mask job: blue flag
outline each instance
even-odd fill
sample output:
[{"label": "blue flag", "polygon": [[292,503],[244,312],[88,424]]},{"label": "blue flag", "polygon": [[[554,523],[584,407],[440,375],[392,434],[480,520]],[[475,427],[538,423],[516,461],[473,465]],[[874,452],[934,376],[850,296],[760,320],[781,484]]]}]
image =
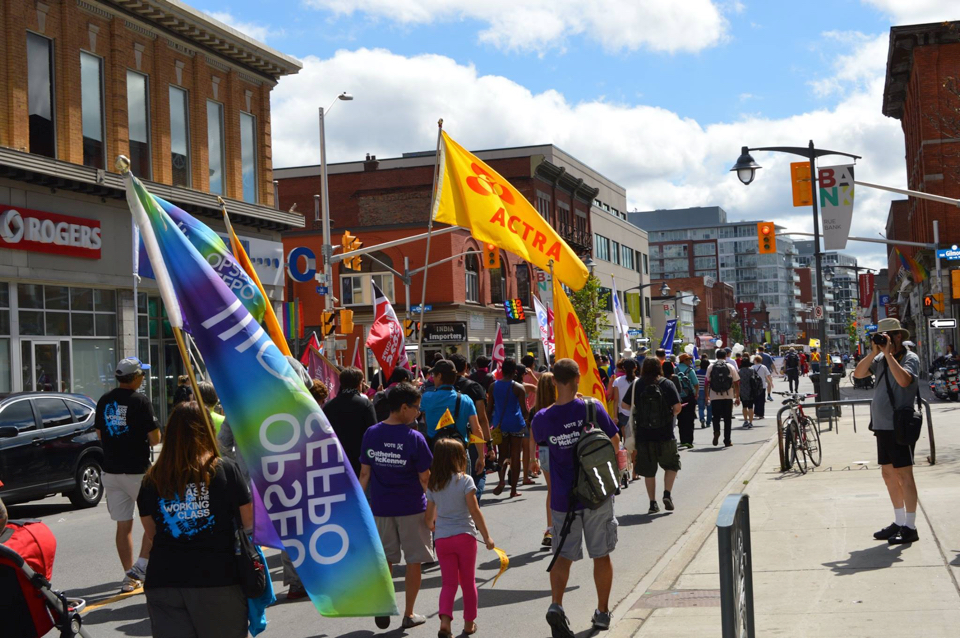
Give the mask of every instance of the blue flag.
[{"label": "blue flag", "polygon": [[660,346],[663,349],[668,353],[672,353],[676,331],[677,319],[667,320],[664,333]]}]

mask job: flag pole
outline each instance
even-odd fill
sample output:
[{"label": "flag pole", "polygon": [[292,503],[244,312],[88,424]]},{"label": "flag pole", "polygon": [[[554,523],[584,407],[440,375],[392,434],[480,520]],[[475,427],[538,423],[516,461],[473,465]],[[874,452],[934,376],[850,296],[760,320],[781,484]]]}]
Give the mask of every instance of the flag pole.
[{"label": "flag pole", "polygon": [[210,440],[213,446],[214,453],[219,457],[220,455],[215,433],[206,407],[203,402],[190,358],[181,329],[176,327],[172,328],[175,337],[181,358],[187,371],[195,399],[199,405]]},{"label": "flag pole", "polygon": [[442,129],[443,119],[438,119],[438,132],[435,165],[431,195],[431,202],[428,221],[428,230],[426,239],[425,260],[423,276],[420,310],[420,329],[418,332],[418,370],[423,371],[424,362],[422,341],[423,333],[423,323],[425,308],[425,299],[429,269],[429,262],[431,239],[433,228],[433,218],[437,195],[436,190],[438,173],[441,169],[439,160],[440,156],[440,149],[442,141]]},{"label": "flag pole", "polygon": [[[614,306],[614,319],[616,326],[614,334],[614,366],[617,359],[619,359],[621,350],[621,339],[626,336],[622,334],[623,330],[623,326],[620,322],[619,315],[616,311],[616,306]],[[617,294],[614,274],[611,273],[612,286],[611,291],[615,294]],[[616,303],[619,303],[620,299],[616,299]]]}]

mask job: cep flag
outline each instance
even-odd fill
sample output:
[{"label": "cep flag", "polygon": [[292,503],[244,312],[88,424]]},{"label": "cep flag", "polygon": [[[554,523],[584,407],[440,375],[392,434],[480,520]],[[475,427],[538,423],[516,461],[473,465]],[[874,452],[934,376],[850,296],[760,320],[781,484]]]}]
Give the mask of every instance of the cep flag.
[{"label": "cep flag", "polygon": [[473,236],[479,241],[491,243],[518,256],[544,270],[550,270],[552,260],[553,275],[572,290],[581,290],[588,277],[588,269],[570,247],[526,199],[503,177],[442,132],[436,197],[432,214],[435,221],[470,229]]},{"label": "cep flag", "polygon": [[382,370],[384,380],[389,379],[396,367],[402,367],[409,368],[405,348],[404,330],[390,302],[376,284],[371,282],[373,289],[375,318],[365,345],[372,350]]}]

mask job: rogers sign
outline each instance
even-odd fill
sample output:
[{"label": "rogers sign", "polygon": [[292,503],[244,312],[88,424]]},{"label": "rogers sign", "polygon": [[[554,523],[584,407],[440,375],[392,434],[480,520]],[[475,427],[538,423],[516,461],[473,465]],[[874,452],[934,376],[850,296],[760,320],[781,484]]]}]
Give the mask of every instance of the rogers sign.
[{"label": "rogers sign", "polygon": [[100,259],[102,243],[100,221],[22,208],[9,208],[0,206],[0,248],[5,248],[93,259]]}]

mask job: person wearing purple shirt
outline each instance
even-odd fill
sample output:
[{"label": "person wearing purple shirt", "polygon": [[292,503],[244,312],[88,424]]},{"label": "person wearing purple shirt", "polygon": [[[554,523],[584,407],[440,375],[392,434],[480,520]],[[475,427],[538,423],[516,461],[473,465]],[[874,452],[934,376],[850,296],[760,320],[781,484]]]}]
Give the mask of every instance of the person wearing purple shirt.
[{"label": "person wearing purple shirt", "polygon": [[[572,562],[582,559],[584,541],[589,555],[594,562],[594,578],[599,602],[593,617],[593,627],[602,630],[608,629],[610,624],[609,597],[613,579],[613,569],[610,555],[617,545],[617,521],[614,510],[614,498],[610,497],[597,510],[585,509],[581,504],[574,504],[576,516],[550,575],[552,600],[546,616],[554,638],[573,638],[574,634],[562,606],[563,595],[566,588]],[[586,406],[584,400],[577,398],[580,376],[579,365],[571,359],[560,359],[554,364],[553,373],[557,388],[557,400],[555,404],[538,412],[532,421],[534,440],[547,442],[549,450],[553,533],[553,551],[557,552],[561,529],[571,504],[569,498],[576,476],[575,447],[585,426]],[[601,406],[597,408],[597,424],[610,437],[614,450],[619,450],[619,429]]]},{"label": "person wearing purple shirt", "polygon": [[[413,427],[420,411],[421,394],[415,386],[404,382],[396,385],[390,389],[386,399],[390,407],[390,417],[366,430],[362,440],[360,484],[365,491],[369,490],[370,505],[391,572],[393,565],[400,562],[402,552],[406,564],[405,577],[405,611],[402,623],[402,628],[411,628],[426,622],[425,616],[414,613],[414,607],[421,583],[421,564],[436,561],[430,531],[427,526],[424,514],[427,502],[425,493],[433,457],[425,438]],[[390,620],[388,616],[376,617],[376,624],[381,629],[387,629]]]}]

